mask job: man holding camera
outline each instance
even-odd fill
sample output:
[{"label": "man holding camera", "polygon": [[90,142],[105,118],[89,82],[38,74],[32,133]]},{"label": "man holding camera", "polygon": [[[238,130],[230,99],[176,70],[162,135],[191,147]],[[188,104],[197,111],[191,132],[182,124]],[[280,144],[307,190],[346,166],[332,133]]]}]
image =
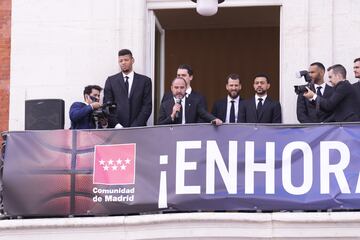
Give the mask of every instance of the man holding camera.
[{"label": "man holding camera", "polygon": [[[303,96],[303,94],[298,94],[297,103],[297,118],[300,123],[319,123],[324,121],[330,116],[332,112],[329,112],[322,109],[317,109],[316,106],[315,101],[310,101]],[[319,62],[315,62],[310,65],[308,73],[310,77],[311,81],[311,85],[310,89],[314,91],[320,96],[326,99],[330,97],[333,92],[333,88],[330,85],[326,84],[324,80],[325,68],[323,64]]]},{"label": "man holding camera", "polygon": [[100,97],[100,93],[102,89],[99,85],[89,85],[85,87],[83,92],[84,102],[75,102],[71,105],[69,113],[70,118],[71,122],[71,129],[89,129],[102,128],[106,128],[107,124],[107,120],[103,118],[97,120],[96,122],[93,114],[94,110],[97,110],[101,108],[101,104],[99,103]]},{"label": "man holding camera", "polygon": [[307,88],[308,91],[303,94],[307,99],[316,101],[316,107],[320,107],[322,110],[329,111],[333,112],[331,116],[323,122],[354,122],[359,121],[359,117],[357,114],[357,101],[355,89],[347,79],[346,81],[346,71],[345,67],[339,64],[337,64],[328,68],[328,75],[330,83],[334,86],[334,90],[332,95],[327,99],[313,92],[311,89]]}]

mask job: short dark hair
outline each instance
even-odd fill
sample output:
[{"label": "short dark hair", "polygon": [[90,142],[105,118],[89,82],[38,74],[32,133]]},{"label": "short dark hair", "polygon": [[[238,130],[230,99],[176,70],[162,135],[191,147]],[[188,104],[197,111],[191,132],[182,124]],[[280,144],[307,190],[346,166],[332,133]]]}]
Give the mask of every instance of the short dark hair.
[{"label": "short dark hair", "polygon": [[318,62],[313,62],[315,63],[310,64],[310,66],[317,66],[318,67],[325,72],[325,67],[322,63]]},{"label": "short dark hair", "polygon": [[179,65],[178,69],[186,69],[189,75],[189,76],[193,76],[193,70],[191,66],[187,64],[183,64]]},{"label": "short dark hair", "polygon": [[129,55],[132,57],[132,52],[128,49],[121,49],[118,53],[119,58],[120,56]]},{"label": "short dark hair", "polygon": [[253,79],[255,80],[255,78],[262,77],[264,77],[265,78],[267,83],[269,84],[270,83],[270,79],[268,75],[263,73],[262,73],[255,75]]},{"label": "short dark hair", "polygon": [[96,85],[89,85],[85,87],[83,93],[84,97],[86,95],[84,94],[90,95],[92,91],[92,89],[98,90],[100,93],[102,90],[102,88],[100,86]]},{"label": "short dark hair", "polygon": [[354,61],[354,63],[360,61],[360,58],[356,58]]},{"label": "short dark hair", "polygon": [[185,87],[187,87],[187,83],[185,79],[181,77],[177,77],[179,76],[176,77],[172,80],[171,85],[173,85],[174,81],[178,79],[180,79],[184,81],[185,85]]},{"label": "short dark hair", "polygon": [[229,74],[226,80],[226,82],[227,84],[229,79],[235,80],[239,80],[240,85],[241,83],[239,74],[234,73],[230,73],[232,74]]},{"label": "short dark hair", "polygon": [[344,78],[346,78],[346,70],[344,66],[340,64],[336,64],[331,66],[326,70],[328,71],[333,70],[334,74],[339,74]]}]

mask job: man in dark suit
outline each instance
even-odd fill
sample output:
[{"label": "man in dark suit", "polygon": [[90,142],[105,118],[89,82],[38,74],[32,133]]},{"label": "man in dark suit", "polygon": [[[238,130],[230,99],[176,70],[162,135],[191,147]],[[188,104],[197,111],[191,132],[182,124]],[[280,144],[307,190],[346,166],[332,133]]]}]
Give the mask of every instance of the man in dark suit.
[{"label": "man in dark suit", "polygon": [[69,112],[71,123],[71,129],[86,129],[105,128],[107,124],[106,119],[97,119],[100,121],[95,121],[94,117],[93,112],[101,107],[101,104],[99,103],[100,97],[100,93],[102,89],[100,86],[94,85],[86,86],[83,92],[84,102],[74,102],[71,106]]},{"label": "man in dark suit", "polygon": [[168,99],[161,103],[159,116],[158,120],[158,124],[162,125],[167,124],[176,124],[197,123],[199,118],[205,122],[212,123],[216,125],[221,125],[222,121],[214,116],[207,112],[201,104],[199,99],[193,98],[186,98],[186,80],[180,77],[176,77],[172,82],[171,86],[171,90],[173,97]]},{"label": "man in dark suit", "polygon": [[333,111],[333,114],[327,119],[323,122],[352,122],[359,121],[359,118],[357,114],[357,101],[355,89],[346,78],[346,70],[341,64],[337,64],[328,68],[328,76],[330,81],[334,87],[334,91],[330,98],[327,99],[323,97],[318,95],[308,88],[308,91],[304,93],[305,97],[311,100],[315,100],[318,107],[326,111]]},{"label": "man in dark suit", "polygon": [[354,67],[353,67],[355,78],[358,78],[359,80],[355,83],[353,85],[355,89],[357,97],[358,104],[357,102],[358,109],[357,112],[358,116],[360,116],[360,62],[360,58],[356,58],[354,61]]},{"label": "man in dark suit", "polygon": [[254,84],[253,84],[255,92],[255,97],[247,100],[243,101],[240,106],[240,122],[249,123],[282,123],[281,112],[281,107],[278,101],[271,100],[269,96],[267,96],[267,91],[270,87],[270,82],[269,77],[263,74],[258,74],[260,75],[255,76],[254,80]]},{"label": "man in dark suit", "polygon": [[104,103],[113,102],[117,104],[116,113],[109,118],[109,128],[117,127],[115,128],[129,127],[146,126],[146,123],[152,111],[152,86],[151,79],[146,76],[138,74],[133,71],[133,67],[134,59],[130,50],[126,49],[121,49],[118,54],[118,61],[120,66],[121,72],[115,75],[108,77],[105,84],[104,93]]},{"label": "man in dark suit", "polygon": [[[333,112],[328,112],[321,109],[316,109],[315,101],[310,101],[301,94],[299,94],[297,100],[297,117],[300,123],[318,123],[322,122],[330,116]],[[324,80],[325,68],[323,64],[319,62],[315,62],[310,65],[309,70],[309,75],[312,81],[312,85],[313,89],[312,90],[316,91],[318,95],[322,96],[325,98],[329,98],[333,92],[333,88],[330,85],[326,84]]]},{"label": "man in dark suit", "polygon": [[228,93],[227,97],[222,99],[215,102],[212,109],[212,114],[223,121],[223,122],[230,123],[240,122],[239,111],[241,99],[239,94],[241,89],[241,84],[240,79],[238,74],[230,74],[227,79],[226,88],[226,89]]},{"label": "man in dark suit", "polygon": [[[177,72],[177,77],[181,77],[185,79],[187,84],[186,93],[186,98],[196,99],[199,100],[201,105],[207,110],[207,103],[205,97],[199,93],[193,90],[191,86],[191,83],[193,79],[193,70],[191,66],[186,64],[182,64],[178,67]],[[173,95],[171,91],[165,93],[161,101],[161,103],[162,103],[167,100],[173,98]]]}]

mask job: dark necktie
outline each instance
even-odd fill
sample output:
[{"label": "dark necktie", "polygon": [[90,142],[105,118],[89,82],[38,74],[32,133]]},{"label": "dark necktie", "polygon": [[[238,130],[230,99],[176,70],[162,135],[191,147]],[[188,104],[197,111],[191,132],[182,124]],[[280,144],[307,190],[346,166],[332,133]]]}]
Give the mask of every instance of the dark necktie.
[{"label": "dark necktie", "polygon": [[231,123],[235,123],[235,109],[234,102],[236,101],[232,100],[231,101],[230,115],[229,122]]},{"label": "dark necktie", "polygon": [[261,112],[263,105],[262,103],[263,99],[262,98],[258,98],[257,111],[257,116],[259,120],[259,116]]},{"label": "dark necktie", "polygon": [[127,76],[125,76],[125,83],[124,81],[125,85],[126,92],[127,96],[129,92],[129,82],[128,81],[129,77]]},{"label": "dark necktie", "polygon": [[182,105],[181,106],[179,113],[178,123],[181,124],[182,124],[182,120],[183,110],[182,103],[182,99],[179,99],[178,104]]},{"label": "dark necktie", "polygon": [[321,97],[322,95],[321,90],[322,86],[318,86],[317,89],[316,94]]}]

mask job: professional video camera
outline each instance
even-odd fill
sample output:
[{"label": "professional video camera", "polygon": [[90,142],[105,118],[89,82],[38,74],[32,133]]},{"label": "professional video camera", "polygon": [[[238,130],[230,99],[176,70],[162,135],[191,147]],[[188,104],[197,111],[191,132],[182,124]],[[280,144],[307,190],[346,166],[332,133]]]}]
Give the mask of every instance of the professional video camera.
[{"label": "professional video camera", "polygon": [[107,119],[110,115],[111,114],[116,110],[116,103],[110,102],[105,103],[98,109],[93,111],[93,117],[96,119]]},{"label": "professional video camera", "polygon": [[294,87],[295,93],[299,95],[299,94],[303,94],[303,93],[307,92],[306,86],[307,87],[310,89],[313,89],[312,79],[311,78],[308,72],[309,71],[303,70],[296,73],[296,77],[299,78],[304,77],[304,78],[307,83],[308,84],[302,85],[295,85]]}]

